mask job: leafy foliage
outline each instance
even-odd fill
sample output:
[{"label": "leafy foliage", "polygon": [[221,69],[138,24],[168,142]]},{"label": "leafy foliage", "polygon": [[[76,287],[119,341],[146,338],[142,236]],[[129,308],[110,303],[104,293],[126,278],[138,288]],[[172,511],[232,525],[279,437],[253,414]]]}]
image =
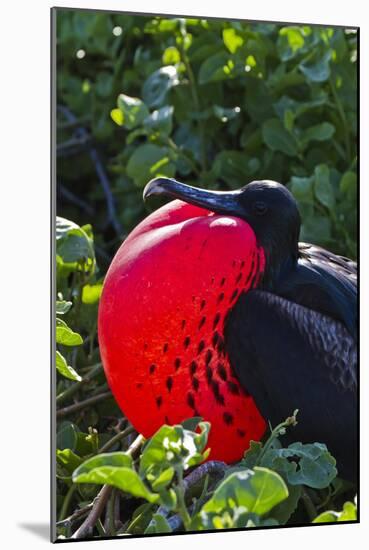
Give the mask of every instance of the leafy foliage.
[{"label": "leafy foliage", "polygon": [[171,176],[205,188],[235,189],[254,179],[274,179],[287,184],[299,203],[303,221],[301,239],[320,244],[351,257],[356,257],[356,201],[357,191],[356,138],[356,34],[352,31],[320,27],[174,18],[146,17],[59,9],[57,18],[58,174],[58,214],[56,229],[57,300],[56,304],[57,430],[57,501],[59,538],[70,537],[85,520],[102,485],[114,488],[104,512],[91,531],[91,535],[160,533],[185,530],[196,530],[356,520],[353,489],[336,477],[335,461],[323,443],[282,445],[284,430],[293,428],[295,415],[274,429],[265,442],[252,442],[240,464],[227,466],[206,462],[209,425],[196,417],[176,426],[163,426],[132,458],[129,452],[136,435],[110,395],[101,366],[96,332],[97,312],[104,274],[120,242],[148,212],[142,201],[142,187],[155,175]]}]

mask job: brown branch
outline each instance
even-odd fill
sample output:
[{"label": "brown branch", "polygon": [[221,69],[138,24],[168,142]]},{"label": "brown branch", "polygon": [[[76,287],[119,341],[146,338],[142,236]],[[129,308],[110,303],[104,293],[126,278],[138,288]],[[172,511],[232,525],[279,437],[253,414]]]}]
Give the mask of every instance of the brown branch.
[{"label": "brown branch", "polygon": [[83,401],[78,402],[74,404],[63,408],[58,410],[56,414],[58,419],[59,418],[78,411],[88,406],[95,404],[108,398],[112,397],[111,391],[108,391],[103,393],[93,396]]},{"label": "brown branch", "polygon": [[[79,539],[84,538],[89,535],[99,519],[111,495],[114,486],[104,485],[94,500],[92,506],[92,508],[88,516],[85,520],[72,536],[71,539]],[[126,452],[133,457],[134,457],[139,450],[144,440],[143,436],[139,435],[134,441],[130,447]]]},{"label": "brown branch", "polygon": [[118,433],[114,436],[101,447],[98,452],[99,454],[105,452],[110,448],[116,443],[123,439],[135,431],[133,427],[129,425],[126,429],[121,432]]},{"label": "brown branch", "polygon": [[100,517],[101,514],[104,509],[107,502],[113,490],[113,486],[108,485],[104,485],[94,500],[93,505],[91,511],[86,519],[70,538],[75,539],[79,539],[88,536]]}]

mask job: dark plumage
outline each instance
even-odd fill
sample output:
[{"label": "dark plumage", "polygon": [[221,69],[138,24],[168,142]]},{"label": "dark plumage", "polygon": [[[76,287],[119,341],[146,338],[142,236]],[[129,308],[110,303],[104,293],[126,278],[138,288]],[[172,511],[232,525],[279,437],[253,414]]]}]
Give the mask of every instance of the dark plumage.
[{"label": "dark plumage", "polygon": [[294,409],[299,408],[298,424],[293,433],[293,439],[305,442],[324,442],[336,459],[339,475],[356,482],[357,428],[357,288],[356,263],[312,244],[299,243],[300,217],[296,201],[286,187],[271,181],[252,182],[239,190],[230,192],[205,191],[162,178],[147,186],[147,193],[164,193],[218,213],[242,218],[253,228],[259,246],[264,250],[265,268],[257,289],[242,294],[228,313],[225,328],[225,348],[236,376],[247,392],[252,395],[262,415],[274,426],[292,413]]}]

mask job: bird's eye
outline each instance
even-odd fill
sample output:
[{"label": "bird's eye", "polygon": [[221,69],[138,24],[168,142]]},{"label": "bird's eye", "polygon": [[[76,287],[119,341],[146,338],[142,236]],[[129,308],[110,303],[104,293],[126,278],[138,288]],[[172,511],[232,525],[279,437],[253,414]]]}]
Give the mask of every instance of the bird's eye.
[{"label": "bird's eye", "polygon": [[254,212],[258,215],[264,215],[267,211],[268,208],[267,207],[266,203],[265,203],[261,201],[256,201],[255,203],[254,201],[253,208]]}]

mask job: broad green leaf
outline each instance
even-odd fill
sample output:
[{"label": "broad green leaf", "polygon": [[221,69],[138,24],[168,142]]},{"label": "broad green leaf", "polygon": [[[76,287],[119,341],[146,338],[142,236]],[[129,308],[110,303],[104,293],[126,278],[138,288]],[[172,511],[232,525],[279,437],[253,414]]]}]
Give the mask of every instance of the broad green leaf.
[{"label": "broad green leaf", "polygon": [[314,188],[313,190],[314,178],[312,177],[301,177],[293,176],[290,181],[289,186],[290,189],[297,201],[305,202],[313,204],[314,199]]},{"label": "broad green leaf", "polygon": [[113,121],[119,126],[123,126],[124,122],[124,115],[121,109],[117,108],[115,108],[110,111],[110,115]]},{"label": "broad green leaf", "polygon": [[332,51],[330,50],[326,51],[322,56],[318,49],[313,62],[308,55],[308,59],[300,63],[299,66],[300,71],[311,81],[314,83],[318,83],[325,82],[329,78],[330,74],[330,60],[332,56]]},{"label": "broad green leaf", "polygon": [[[213,163],[212,172],[216,178],[223,179],[231,188],[239,188],[244,180],[253,176],[260,167],[260,162],[256,159],[251,159],[244,153],[240,151],[224,150],[217,154]],[[256,160],[256,165],[254,161],[254,160]]]},{"label": "broad green leaf", "polygon": [[72,478],[75,483],[90,483],[102,485],[105,484],[111,485],[138,498],[143,498],[152,503],[157,501],[159,497],[148,489],[136,472],[132,467],[132,459],[129,455],[119,452],[114,453],[104,453],[87,460],[74,471]]},{"label": "broad green leaf", "polygon": [[144,83],[142,90],[143,99],[148,106],[152,108],[157,108],[162,106],[166,99],[167,94],[172,87],[178,85],[179,81],[177,69],[174,65],[170,65],[162,67],[150,75]]},{"label": "broad green leaf", "polygon": [[357,189],[357,176],[356,172],[348,171],[343,174],[343,175],[340,181],[340,191],[346,195],[347,195],[353,198],[356,197]]},{"label": "broad green leaf", "polygon": [[322,204],[330,210],[333,210],[335,206],[335,198],[334,191],[332,185],[330,181],[330,174],[329,167],[325,164],[319,164],[315,169],[314,173],[315,179],[315,183],[314,188],[316,197],[319,201]]},{"label": "broad green leaf", "polygon": [[357,510],[356,505],[352,502],[345,502],[343,508],[341,512],[330,511],[326,511],[317,516],[313,521],[313,523],[329,523],[334,522],[357,521]]},{"label": "broad green leaf", "polygon": [[316,214],[315,215],[304,220],[302,226],[301,230],[300,239],[305,242],[316,242],[325,243],[331,239],[332,227],[331,221],[328,217]]},{"label": "broad green leaf", "polygon": [[83,344],[83,340],[81,336],[68,327],[66,323],[60,319],[56,319],[56,343],[67,346],[74,346]]},{"label": "broad green leaf", "polygon": [[224,52],[220,52],[211,56],[204,60],[200,67],[198,77],[199,84],[205,84],[211,82],[228,79],[232,75],[234,67],[233,62],[230,60],[230,56]]},{"label": "broad green leaf", "polygon": [[244,41],[242,37],[238,34],[234,28],[225,28],[222,33],[223,37],[223,41],[228,50],[233,54],[236,52],[239,47],[243,45]]},{"label": "broad green leaf", "polygon": [[145,476],[151,474],[159,477],[159,473],[171,467],[175,468],[179,467],[185,470],[192,466],[199,464],[206,458],[204,451],[207,441],[208,434],[210,426],[205,422],[199,422],[200,433],[195,432],[184,429],[181,425],[170,426],[164,425],[152,437],[145,446],[140,461],[140,475]]},{"label": "broad green leaf", "polygon": [[80,264],[84,264],[85,270],[92,272],[95,267],[95,256],[93,246],[93,242],[90,236],[80,227],[73,222],[64,218],[58,217],[56,219],[56,251],[57,255],[64,264],[68,264],[72,270],[77,269]]},{"label": "broad green leaf", "polygon": [[152,143],[148,143],[139,146],[135,149],[128,162],[126,167],[127,175],[132,178],[137,186],[142,187],[150,180],[158,176],[173,177],[176,169],[175,164],[172,162],[169,150],[165,147],[161,147]]},{"label": "broad green leaf", "polygon": [[217,105],[213,105],[213,111],[216,117],[224,123],[234,119],[240,114],[240,107],[228,108],[224,108]]},{"label": "broad green leaf", "polygon": [[174,110],[173,106],[164,106],[150,114],[143,122],[144,128],[150,131],[159,132],[165,135],[170,135],[172,131],[173,124],[172,119]]},{"label": "broad green leaf", "polygon": [[264,141],[268,147],[272,150],[277,151],[281,151],[287,155],[292,157],[297,155],[297,146],[296,141],[292,134],[286,130],[281,122],[277,119],[269,119],[263,124],[262,129],[262,133]]},{"label": "broad green leaf", "polygon": [[131,534],[143,534],[148,526],[152,518],[152,512],[153,504],[147,502],[137,507],[134,511],[132,516],[132,520],[129,524],[126,530],[126,533]]},{"label": "broad green leaf", "polygon": [[123,116],[121,120],[121,125],[125,126],[129,130],[131,130],[142,124],[143,120],[149,115],[149,111],[145,104],[141,99],[129,96],[121,93],[118,97],[117,104]]},{"label": "broad green leaf", "polygon": [[153,490],[156,491],[160,491],[168,486],[169,484],[172,480],[175,472],[173,467],[170,467],[160,472],[159,476],[149,475],[148,473],[147,478],[150,482]]},{"label": "broad green leaf", "polygon": [[248,512],[254,513],[258,515],[263,515],[269,512],[278,504],[288,497],[288,490],[286,485],[281,476],[269,469],[260,467],[256,467],[252,470],[246,470],[232,474],[223,481],[216,490],[209,501],[203,506],[202,510],[206,512],[214,512],[218,513],[229,508],[242,507]]},{"label": "broad green leaf", "polygon": [[180,62],[181,58],[179,50],[175,47],[173,46],[169,46],[171,47],[166,48],[163,54],[162,59],[164,65],[174,65]]},{"label": "broad green leaf", "polygon": [[70,366],[67,363],[65,359],[58,350],[57,352],[56,350],[56,368],[59,373],[66,378],[70,379],[74,381],[81,381],[82,379],[80,375]]},{"label": "broad green leaf", "polygon": [[306,485],[313,488],[320,489],[327,487],[337,475],[336,462],[327,449],[326,445],[318,443],[308,444],[303,444],[299,442],[290,445],[286,448],[278,449],[272,449],[266,452],[261,463],[264,466],[276,470],[285,475],[288,482],[292,485]]},{"label": "broad green leaf", "polygon": [[335,127],[331,124],[327,122],[322,122],[322,123],[312,126],[303,131],[300,138],[302,147],[305,148],[312,140],[319,141],[325,141],[331,139],[335,132]]},{"label": "broad green leaf", "polygon": [[149,525],[146,529],[144,533],[146,534],[159,533],[157,534],[164,533],[168,533],[172,532],[172,531],[168,522],[165,517],[159,514],[154,514],[151,520]]},{"label": "broad green leaf", "polygon": [[100,298],[102,291],[103,285],[100,283],[99,283],[91,285],[89,284],[84,285],[82,291],[82,302],[85,304],[94,304],[98,302]]},{"label": "broad green leaf", "polygon": [[63,300],[64,301],[56,301],[56,315],[63,315],[67,313],[70,309],[72,306],[72,302]]},{"label": "broad green leaf", "polygon": [[76,468],[83,462],[83,458],[79,456],[70,449],[68,448],[62,449],[64,450],[57,449],[56,454],[58,464],[59,464],[71,475]]}]

